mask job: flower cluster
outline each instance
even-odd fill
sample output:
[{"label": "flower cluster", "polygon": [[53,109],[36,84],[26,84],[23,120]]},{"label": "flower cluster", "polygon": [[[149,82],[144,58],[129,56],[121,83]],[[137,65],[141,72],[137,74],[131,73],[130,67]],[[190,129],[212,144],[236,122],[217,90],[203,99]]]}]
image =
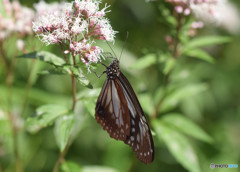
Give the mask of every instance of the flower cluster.
[{"label": "flower cluster", "polygon": [[12,3],[8,0],[3,0],[3,10],[0,12],[2,12],[0,15],[0,41],[2,41],[7,38],[13,34],[17,34],[21,37],[26,36],[30,34],[32,34],[32,22],[34,18],[34,11],[26,7],[21,6],[19,2],[17,1],[13,1]]},{"label": "flower cluster", "polygon": [[235,32],[236,31],[240,28],[239,15],[235,7],[232,5],[226,0],[165,0],[168,2],[174,4],[174,8],[176,12],[181,14],[188,15],[192,12],[196,17],[199,20],[204,22],[208,24],[215,24],[221,26],[231,32]]},{"label": "flower cluster", "polygon": [[74,56],[78,55],[83,63],[87,66],[93,62],[98,62],[102,53],[102,49],[97,46],[93,46],[94,40],[105,40],[110,42],[114,42],[114,38],[116,33],[112,28],[108,19],[105,17],[107,7],[108,8],[107,4],[101,11],[99,8],[100,1],[86,0],[76,0],[72,3],[58,4],[53,4],[48,7],[46,3],[42,2],[35,5],[35,8],[38,13],[40,13],[38,18],[33,23],[33,29],[42,42],[43,42],[47,45],[52,44],[59,44],[64,45],[64,53],[68,53],[71,52]]}]

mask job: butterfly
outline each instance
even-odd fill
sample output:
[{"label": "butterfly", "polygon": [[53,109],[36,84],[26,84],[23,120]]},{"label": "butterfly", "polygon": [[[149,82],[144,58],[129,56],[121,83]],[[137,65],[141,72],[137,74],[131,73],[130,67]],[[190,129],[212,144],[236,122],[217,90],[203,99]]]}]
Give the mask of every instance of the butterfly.
[{"label": "butterfly", "polygon": [[95,117],[98,123],[102,125],[103,129],[107,131],[111,137],[117,140],[121,140],[132,148],[135,153],[137,158],[141,161],[146,164],[153,162],[154,158],[154,144],[150,128],[140,104],[132,87],[127,79],[120,70],[119,65],[119,61],[115,58],[112,63],[108,66],[104,65],[106,69],[107,78],[103,86],[97,101],[95,111]]}]

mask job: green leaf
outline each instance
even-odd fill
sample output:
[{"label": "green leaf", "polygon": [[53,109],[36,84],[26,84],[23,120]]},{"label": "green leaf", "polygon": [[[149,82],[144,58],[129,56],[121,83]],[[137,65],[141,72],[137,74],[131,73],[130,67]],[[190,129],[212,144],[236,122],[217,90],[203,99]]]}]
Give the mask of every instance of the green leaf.
[{"label": "green leaf", "polygon": [[62,163],[61,168],[62,171],[65,172],[82,172],[83,171],[81,167],[77,164],[75,162],[69,161],[64,161],[66,162]]},{"label": "green leaf", "polygon": [[156,64],[157,58],[155,54],[147,54],[147,55],[139,59],[134,63],[133,64],[131,67],[131,68],[136,69],[143,69],[148,67],[154,64],[155,62]]},{"label": "green leaf", "polygon": [[200,37],[193,39],[186,44],[184,50],[185,50],[201,47],[212,45],[222,44],[223,43],[230,42],[231,40],[231,38],[230,37],[222,36],[206,36],[204,37]]},{"label": "green leaf", "polygon": [[204,131],[198,126],[193,122],[188,119],[180,114],[174,113],[169,113],[171,114],[167,114],[163,117],[162,118],[163,121],[177,128],[177,130],[179,130],[195,138],[205,142],[211,143],[213,141],[211,137]]},{"label": "green leaf", "polygon": [[[7,14],[5,8],[4,1],[0,1],[0,13],[3,17],[4,18],[8,17],[7,16]],[[1,20],[2,20],[2,19],[1,18]]]},{"label": "green leaf", "polygon": [[167,22],[168,23],[172,26],[176,26],[177,25],[177,21],[175,17],[173,16],[171,12],[165,5],[162,4],[161,3],[158,7],[161,12],[164,17],[164,18]]},{"label": "green leaf", "polygon": [[90,114],[93,118],[95,115],[95,109],[97,98],[94,102],[92,99],[84,99],[82,102],[84,106]]},{"label": "green leaf", "polygon": [[187,98],[193,96],[202,92],[208,89],[206,84],[190,84],[183,87],[177,88],[172,92],[166,96],[166,97],[163,101],[160,110],[162,111],[160,112],[165,112],[175,108],[179,103],[180,102],[185,98]]},{"label": "green leaf", "polygon": [[141,94],[140,96],[139,94],[139,98],[138,96],[141,105],[143,109],[147,114],[151,114],[153,112],[154,108],[154,104],[152,100],[154,99],[148,94]]},{"label": "green leaf", "polygon": [[89,98],[93,99],[97,98],[100,93],[101,89],[102,88],[95,88],[93,89],[89,90],[91,89],[86,89],[77,94],[77,99],[81,99],[81,100]]},{"label": "green leaf", "polygon": [[45,70],[37,73],[40,75],[47,75],[51,74],[52,75],[65,75],[70,73],[63,68],[59,67],[58,68],[54,68],[47,70]]},{"label": "green leaf", "polygon": [[83,168],[83,172],[117,172],[117,170],[113,168],[109,167],[99,166],[84,166]]},{"label": "green leaf", "polygon": [[[1,136],[5,137],[3,136],[8,137],[12,134],[11,126],[10,125],[7,117],[3,116],[4,117],[0,117],[0,136]],[[0,110],[0,116],[2,112],[3,113],[5,113]]]},{"label": "green leaf", "polygon": [[200,170],[198,158],[194,149],[189,140],[175,129],[170,127],[170,126],[159,120],[156,120],[152,122],[152,123],[157,135],[158,139],[163,141],[164,142],[171,153],[180,164],[189,171],[194,172],[200,172]]},{"label": "green leaf", "polygon": [[28,54],[24,54],[20,56],[17,57],[24,58],[31,58],[35,59],[35,58],[47,63],[48,63],[55,66],[61,66],[65,64],[65,61],[61,58],[57,56],[56,55],[46,51],[41,51],[37,52],[33,52]]},{"label": "green leaf", "polygon": [[47,127],[47,126],[52,124],[55,120],[61,116],[62,116],[68,113],[68,109],[66,107],[58,105],[51,104],[49,105],[44,105],[38,108],[37,109],[36,117],[30,117],[27,119],[27,123],[26,125],[29,131],[32,132],[36,132],[43,128],[43,127]]},{"label": "green leaf", "polygon": [[62,66],[56,66],[55,68],[48,70],[42,71],[38,74],[44,75],[51,74],[62,75],[67,74],[71,75],[73,72],[74,77],[84,86],[89,88],[92,89],[93,87],[90,82],[84,74],[80,67],[68,65],[64,65]]},{"label": "green leaf", "polygon": [[176,63],[176,60],[173,58],[168,58],[166,62],[163,70],[164,74],[168,74],[170,71],[171,73],[171,71],[174,67]]},{"label": "green leaf", "polygon": [[84,86],[89,88],[92,89],[93,87],[90,82],[85,75],[84,75],[82,70],[80,69],[82,68],[76,67],[70,67],[73,73],[73,74],[75,77],[80,83],[81,84]]},{"label": "green leaf", "polygon": [[206,52],[204,50],[198,49],[194,49],[184,52],[184,55],[188,55],[187,56],[199,59],[206,61],[210,63],[214,63],[214,58]]},{"label": "green leaf", "polygon": [[57,142],[58,145],[61,152],[63,151],[67,144],[70,136],[72,132],[74,121],[75,123],[75,119],[73,115],[74,114],[67,114],[69,115],[65,115],[57,119],[57,122],[56,120],[54,131]]},{"label": "green leaf", "polygon": [[99,88],[95,88],[90,90],[89,89],[87,90],[82,91],[81,93],[77,95],[77,99],[80,99],[83,104],[85,108],[90,114],[93,118],[95,114],[95,109],[96,103],[98,96],[100,93],[101,89]]}]

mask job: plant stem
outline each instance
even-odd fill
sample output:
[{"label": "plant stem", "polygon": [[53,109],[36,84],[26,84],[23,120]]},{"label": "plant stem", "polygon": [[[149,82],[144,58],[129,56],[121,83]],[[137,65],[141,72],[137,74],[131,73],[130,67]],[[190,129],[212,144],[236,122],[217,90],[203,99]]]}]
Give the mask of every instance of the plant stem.
[{"label": "plant stem", "polygon": [[8,72],[9,68],[9,65],[7,60],[6,55],[4,51],[3,44],[4,43],[0,42],[0,52],[1,58],[5,67],[7,72]]},{"label": "plant stem", "polygon": [[[67,153],[71,143],[71,137],[69,137],[67,144],[62,152],[60,152],[60,154],[56,163],[54,167],[53,172],[59,172],[60,165],[64,162],[65,157]],[[73,100],[72,107],[72,111],[74,111],[77,100],[76,95],[76,81],[75,77],[73,73],[73,71],[71,71],[72,85],[72,94]],[[76,64],[76,59],[74,55],[72,53],[73,61],[73,66],[77,65]],[[64,54],[64,59],[65,57],[66,62],[68,62],[68,60],[65,55],[63,51],[63,49],[61,45],[60,45],[62,53]]]},{"label": "plant stem", "polygon": [[63,46],[62,45],[64,44],[60,43],[59,44],[60,48],[64,58],[67,63],[69,62],[64,52]]},{"label": "plant stem", "polygon": [[[173,49],[172,54],[173,58],[177,59],[180,55],[178,48],[179,48],[180,40],[179,38],[181,29],[182,27],[182,14],[175,13],[175,17],[177,18],[176,35],[175,40],[173,44]],[[160,99],[155,108],[153,112],[150,116],[151,116],[151,120],[157,118],[158,114],[159,111],[163,102],[167,95],[167,88],[169,83],[169,79],[171,74],[171,70],[166,76],[164,87],[165,91],[164,89],[164,94],[162,98]]]},{"label": "plant stem", "polygon": [[18,129],[16,125],[16,119],[11,112],[12,102],[12,86],[14,74],[14,72],[16,61],[16,56],[13,57],[11,63],[9,64],[7,60],[7,56],[6,55],[3,47],[3,43],[1,41],[0,46],[0,53],[6,69],[6,78],[7,94],[7,114],[9,123],[11,127],[12,133],[13,145],[13,149],[15,160],[15,164],[16,172],[22,172],[23,170],[22,163],[19,155],[18,144]]},{"label": "plant stem", "polygon": [[164,94],[160,100],[159,101],[157,105],[156,105],[154,110],[152,114],[150,115],[151,119],[152,120],[156,118],[157,118],[158,114],[159,111],[163,102],[166,97],[167,93],[167,87],[169,82],[170,72],[166,75],[166,77],[164,87]]},{"label": "plant stem", "polygon": [[16,60],[16,56],[14,56],[12,60],[11,65],[9,68],[6,79],[6,83],[8,88],[8,113],[9,121],[11,126],[13,137],[13,145],[15,160],[16,172],[22,172],[23,170],[21,159],[19,155],[18,144],[18,129],[16,125],[16,119],[11,112],[12,102],[12,89],[13,77]]},{"label": "plant stem", "polygon": [[0,163],[0,172],[2,172],[2,168]]},{"label": "plant stem", "polygon": [[61,152],[57,161],[54,167],[53,172],[59,172],[60,165],[64,162],[64,159],[67,153],[70,146],[70,139],[69,139],[67,144],[63,151]]},{"label": "plant stem", "polygon": [[179,52],[178,51],[180,39],[179,40],[180,33],[182,26],[182,14],[176,13],[175,14],[177,19],[176,34],[176,35],[174,43],[173,54],[173,56],[176,60],[179,56]]},{"label": "plant stem", "polygon": [[[72,89],[73,101],[72,110],[74,111],[77,100],[76,95],[76,80],[74,75],[72,71],[71,78],[72,76]],[[74,54],[73,56],[73,66],[77,65],[76,64],[76,60]]]},{"label": "plant stem", "polygon": [[26,87],[26,90],[23,103],[22,110],[20,114],[21,118],[22,117],[25,111],[27,105],[29,92],[32,85],[32,76],[34,75],[32,75],[36,60],[35,62],[34,58],[31,62],[31,63],[28,79]]}]

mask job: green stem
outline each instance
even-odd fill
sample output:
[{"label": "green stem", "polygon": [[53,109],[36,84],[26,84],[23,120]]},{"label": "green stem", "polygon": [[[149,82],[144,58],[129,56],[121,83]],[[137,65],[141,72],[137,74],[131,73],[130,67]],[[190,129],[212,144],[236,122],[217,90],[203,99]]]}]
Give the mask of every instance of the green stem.
[{"label": "green stem", "polygon": [[4,51],[3,44],[4,43],[0,42],[0,55],[2,56],[0,56],[6,69],[6,71],[7,73],[9,69],[9,65],[7,60],[6,55]]},{"label": "green stem", "polygon": [[[182,14],[175,13],[175,17],[177,18],[176,35],[175,40],[173,44],[173,49],[172,54],[173,58],[177,59],[180,55],[178,48],[179,48],[180,40],[179,38],[183,20]],[[155,119],[156,117],[157,119],[158,114],[159,110],[160,112],[161,106],[166,97],[167,93],[167,88],[169,83],[169,79],[171,74],[171,70],[166,76],[164,87],[165,91],[164,89],[164,94],[163,96],[159,101],[155,107],[154,111],[153,112],[150,116],[151,116],[151,120]]]},{"label": "green stem", "polygon": [[9,64],[7,60],[7,56],[6,55],[3,47],[3,43],[1,41],[0,46],[0,53],[6,69],[6,84],[8,89],[7,94],[8,94],[7,99],[7,114],[10,126],[11,126],[13,143],[13,149],[15,160],[15,164],[16,172],[22,172],[23,170],[22,163],[19,155],[18,144],[18,129],[16,125],[16,120],[11,112],[12,102],[12,86],[14,74],[14,72],[16,61],[16,56],[13,57],[11,63]]},{"label": "green stem", "polygon": [[61,152],[56,163],[54,167],[53,172],[59,172],[60,165],[65,161],[65,157],[67,153],[70,146],[70,139],[69,139],[67,144],[63,151]]},{"label": "green stem", "polygon": [[22,110],[20,114],[20,117],[24,116],[24,113],[26,109],[28,101],[29,93],[30,89],[32,85],[32,79],[33,73],[32,75],[33,71],[33,70],[35,66],[35,62],[37,62],[33,59],[31,62],[31,64],[29,74],[27,83],[26,88],[26,90],[23,103]]},{"label": "green stem", "polygon": [[[76,79],[73,73],[73,71],[71,75],[72,79],[72,89],[73,101],[72,110],[74,111],[77,100],[76,95]],[[76,66],[76,59],[74,55],[73,56],[73,66]]]},{"label": "green stem", "polygon": [[[59,172],[60,165],[64,162],[65,157],[71,144],[71,137],[69,137],[68,141],[66,146],[62,152],[60,152],[60,154],[56,163],[55,164],[53,171],[54,172]],[[72,94],[73,100],[72,107],[72,111],[74,111],[76,104],[77,100],[76,95],[76,80],[74,75],[72,71],[71,73],[72,83]],[[73,61],[73,66],[77,65],[76,64],[76,59],[74,55],[72,53]],[[63,54],[63,50],[61,46],[60,45],[63,55],[64,53],[64,57],[67,62],[68,62],[67,57],[66,59],[64,52]]]},{"label": "green stem", "polygon": [[182,19],[182,14],[176,13],[177,22],[176,31],[176,35],[174,43],[173,53],[172,53],[174,58],[177,59],[179,56],[179,48],[180,38],[179,40],[180,32],[182,27],[182,23],[183,17]]}]

